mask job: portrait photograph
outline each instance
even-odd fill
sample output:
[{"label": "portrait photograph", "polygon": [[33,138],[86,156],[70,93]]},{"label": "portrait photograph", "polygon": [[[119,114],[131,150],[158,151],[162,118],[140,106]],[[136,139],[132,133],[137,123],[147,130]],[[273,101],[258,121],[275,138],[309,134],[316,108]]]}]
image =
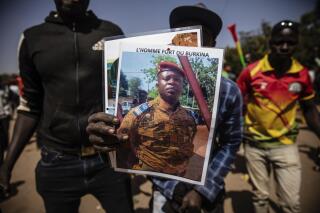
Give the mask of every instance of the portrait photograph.
[{"label": "portrait photograph", "polygon": [[127,37],[119,36],[104,38],[103,46],[104,54],[104,89],[104,98],[105,112],[110,114],[114,114],[115,110],[115,100],[117,88],[116,89],[117,81],[117,75],[118,65],[120,53],[120,42],[131,42],[149,44],[167,45],[188,46],[195,46],[193,47],[201,46],[201,26],[194,26],[192,27],[188,27],[168,29],[161,30],[157,31],[147,32],[137,34],[125,35]]},{"label": "portrait photograph", "polygon": [[214,131],[223,55],[222,49],[160,45],[155,45],[123,42],[120,46],[120,56],[118,69],[117,88],[115,104],[115,113],[121,116],[121,124],[117,131],[118,135],[128,135],[128,140],[124,141],[116,151],[114,162],[115,170],[125,172],[165,177],[200,185],[204,183]]}]

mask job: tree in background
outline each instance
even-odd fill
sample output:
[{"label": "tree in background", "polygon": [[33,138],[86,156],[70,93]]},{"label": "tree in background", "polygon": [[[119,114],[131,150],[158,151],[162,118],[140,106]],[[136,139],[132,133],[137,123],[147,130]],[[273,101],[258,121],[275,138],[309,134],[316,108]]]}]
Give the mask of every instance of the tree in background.
[{"label": "tree in background", "polygon": [[[268,38],[270,37],[271,31],[272,26],[267,22],[263,21],[261,24],[260,29],[255,31],[251,31],[245,32],[243,31],[239,32],[240,41],[241,43],[244,55],[249,54],[250,54],[251,60],[249,63],[257,60],[263,56],[266,52],[268,48]],[[239,75],[239,74],[243,68],[242,68],[236,48],[228,47],[225,50],[225,59],[227,63],[231,66],[234,74]]]},{"label": "tree in background", "polygon": [[[300,40],[299,44],[298,51],[296,51],[294,56],[304,65],[311,69],[319,69],[316,58],[319,58],[319,63],[320,61],[320,0],[318,0],[316,6],[312,11],[308,12],[301,16],[300,23]],[[250,53],[252,62],[257,60],[263,56],[268,50],[268,40],[269,40],[272,27],[270,23],[263,21],[259,29],[254,31],[243,32],[239,32],[241,44],[243,49],[244,54]],[[225,59],[231,66],[234,73],[238,75],[242,69],[236,49],[232,47],[225,47]]]},{"label": "tree in background", "polygon": [[128,82],[126,76],[122,73],[124,72],[120,72],[120,83],[119,94],[121,97],[125,97],[127,96],[127,92],[129,87]]},{"label": "tree in background", "polygon": [[311,11],[302,15],[302,16],[300,20],[300,33],[301,35],[299,48],[295,55],[303,64],[312,69],[316,68],[314,67],[319,67],[315,59],[320,57],[320,0],[318,0],[316,5],[314,9]]},{"label": "tree in background", "polygon": [[[201,83],[201,87],[204,94],[209,104],[209,109],[211,109],[214,97],[214,90],[215,84],[211,83],[216,81],[218,61],[217,59],[205,59],[201,57],[188,57],[193,70],[198,79]],[[159,62],[164,61],[169,61],[177,64],[177,59],[173,57],[165,55],[158,55],[153,57],[150,62],[153,66],[150,68],[143,69],[142,71],[146,76],[146,82],[149,83],[156,82],[157,80],[156,74],[157,72],[156,68]],[[183,106],[187,106],[193,108],[197,108],[197,105],[194,99],[191,89],[188,85],[186,81],[185,82],[184,90],[180,98],[180,102]],[[149,88],[148,95],[150,97],[155,98],[158,94],[156,87],[152,87],[154,88]],[[129,88],[130,86],[130,80],[129,82]]]},{"label": "tree in background", "polygon": [[130,79],[128,83],[129,93],[130,96],[134,97],[138,97],[139,90],[142,82],[141,83],[141,79],[137,77],[134,77]]},{"label": "tree in background", "polygon": [[[216,58],[191,57],[190,57],[189,56],[189,60],[193,70],[197,78],[203,93],[208,103],[209,110],[211,110],[214,99],[214,91],[217,74],[218,66],[218,59]],[[181,104],[192,108],[198,108],[189,84],[186,84],[189,86],[186,86],[183,92],[183,94],[180,100]]]}]

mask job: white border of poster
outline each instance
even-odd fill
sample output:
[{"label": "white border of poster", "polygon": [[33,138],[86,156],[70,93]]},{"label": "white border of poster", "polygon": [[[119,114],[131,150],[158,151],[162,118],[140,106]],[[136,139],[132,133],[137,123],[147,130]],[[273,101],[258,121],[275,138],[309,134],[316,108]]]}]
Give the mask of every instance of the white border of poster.
[{"label": "white border of poster", "polygon": [[104,52],[104,74],[103,78],[104,80],[103,84],[104,88],[104,112],[111,114],[116,115],[113,105],[109,106],[108,87],[108,79],[110,75],[109,71],[111,64],[119,58],[120,54],[120,42],[132,42],[148,44],[169,45],[172,43],[172,39],[176,36],[180,34],[187,34],[196,33],[197,40],[196,41],[196,46],[201,46],[202,43],[201,38],[202,29],[201,26],[191,26],[193,27],[188,27],[169,29],[147,32],[136,34],[126,35],[126,37],[122,36],[116,36],[112,37],[104,38],[103,46]]},{"label": "white border of poster", "polygon": [[[176,58],[178,66],[183,67],[183,64],[179,56],[185,56],[189,62],[190,66],[193,59],[199,59],[207,69],[203,69],[201,72],[209,75],[205,78],[212,82],[212,86],[208,86],[213,91],[209,91],[212,96],[209,103],[209,97],[206,101],[208,110],[210,107],[210,121],[206,124],[207,138],[205,148],[203,152],[203,163],[200,175],[195,179],[185,176],[169,174],[152,170],[135,169],[137,167],[127,168],[123,168],[127,166],[118,167],[118,159],[124,162],[124,159],[117,158],[119,154],[119,149],[117,149],[115,161],[113,161],[116,171],[155,176],[173,179],[199,185],[204,185],[210,154],[214,131],[217,112],[222,65],[223,61],[223,49],[211,48],[189,47],[162,45],[156,45],[137,43],[122,42],[120,48],[120,56],[118,70],[117,90],[116,97],[116,106],[118,106],[120,82],[120,71],[126,76],[126,70],[130,70],[134,69],[141,73],[146,67],[143,67],[150,60],[151,56],[164,55]],[[139,56],[140,60],[138,64],[141,64],[141,68],[133,67]],[[201,137],[195,137],[192,143],[197,143],[197,139]],[[200,80],[196,79],[198,85],[201,86]],[[137,72],[135,76],[143,79]],[[191,72],[196,72],[193,67]],[[201,110],[198,104],[197,106],[200,112]],[[130,59],[126,55],[131,55]],[[214,77],[211,76],[213,72]],[[138,107],[132,109],[133,111]],[[212,67],[215,69],[210,70]],[[143,63],[143,59],[146,63]],[[199,134],[202,134],[201,130]]]}]

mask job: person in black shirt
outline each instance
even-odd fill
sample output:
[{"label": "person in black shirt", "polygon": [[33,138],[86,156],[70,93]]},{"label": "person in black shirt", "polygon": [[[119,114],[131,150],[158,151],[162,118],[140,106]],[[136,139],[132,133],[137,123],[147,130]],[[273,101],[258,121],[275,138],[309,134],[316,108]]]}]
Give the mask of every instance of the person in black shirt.
[{"label": "person in black shirt", "polygon": [[19,49],[19,64],[20,72],[24,85],[23,93],[18,110],[18,115],[14,130],[14,136],[10,145],[6,159],[1,168],[0,179],[0,184],[4,193],[9,194],[9,182],[12,169],[17,159],[33,133],[37,129],[38,142],[42,145],[41,152],[42,157],[36,168],[36,184],[37,190],[44,200],[46,212],[78,212],[81,197],[89,193],[96,197],[107,212],[133,212],[130,185],[130,179],[127,174],[117,173],[108,165],[109,160],[106,154],[97,152],[89,142],[85,129],[89,115],[102,110],[102,85],[98,83],[102,81],[102,53],[94,50],[93,45],[104,37],[122,35],[122,30],[116,25],[110,22],[101,20],[95,16],[93,12],[87,10],[90,0],[55,0],[57,12],[51,12],[42,24],[30,28],[24,31]]}]

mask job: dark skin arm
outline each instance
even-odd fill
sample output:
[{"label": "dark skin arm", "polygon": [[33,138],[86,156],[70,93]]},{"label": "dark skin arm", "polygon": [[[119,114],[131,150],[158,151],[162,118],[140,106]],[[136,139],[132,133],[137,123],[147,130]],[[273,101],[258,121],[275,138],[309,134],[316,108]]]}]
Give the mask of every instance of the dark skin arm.
[{"label": "dark skin arm", "polygon": [[34,117],[29,116],[22,114],[18,114],[16,122],[14,127],[13,136],[12,140],[8,148],[7,154],[2,166],[0,168],[0,185],[2,192],[5,196],[9,196],[10,186],[9,181],[10,183],[11,173],[13,168],[18,158],[34,132],[38,123],[38,119]]},{"label": "dark skin arm", "polygon": [[308,126],[318,137],[320,140],[320,120],[319,113],[317,109],[313,99],[310,100],[302,101],[300,103],[301,108],[307,124]]}]

